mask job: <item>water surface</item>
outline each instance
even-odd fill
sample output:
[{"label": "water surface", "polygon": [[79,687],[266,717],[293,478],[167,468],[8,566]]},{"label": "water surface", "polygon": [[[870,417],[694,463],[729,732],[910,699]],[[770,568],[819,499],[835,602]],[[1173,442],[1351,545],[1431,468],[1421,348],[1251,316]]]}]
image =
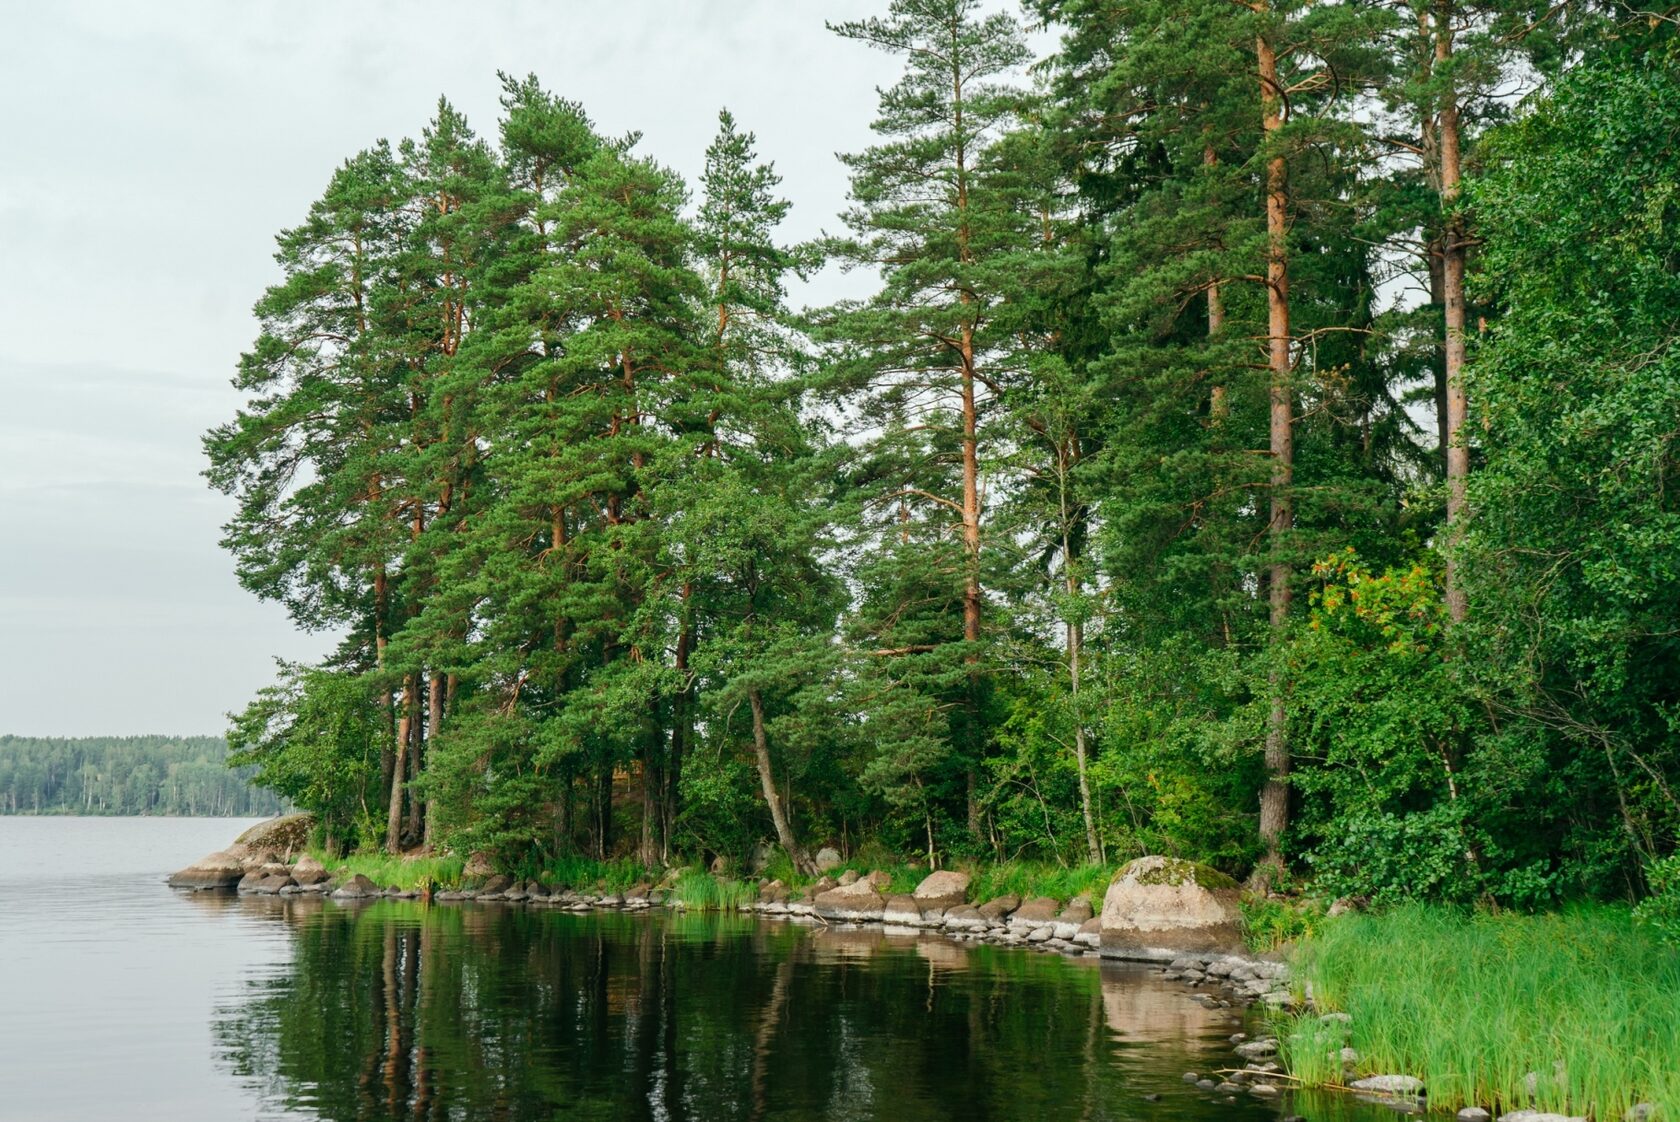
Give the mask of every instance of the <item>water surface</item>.
[{"label": "water surface", "polygon": [[451,1119],[958,1119],[1272,1122],[1284,1114],[1379,1122],[1387,1112],[1338,1099],[1261,1100],[1208,1095],[1182,1082],[1184,1071],[1210,1072],[1233,1063],[1228,1035],[1245,1027],[1239,1013],[1204,1008],[1142,968],[867,930],[842,930],[742,917],[568,913],[502,905],[435,905],[390,901],[344,906],[327,900],[177,893],[161,884],[162,874],[226,843],[247,823],[227,820],[0,818],[0,1119]]}]

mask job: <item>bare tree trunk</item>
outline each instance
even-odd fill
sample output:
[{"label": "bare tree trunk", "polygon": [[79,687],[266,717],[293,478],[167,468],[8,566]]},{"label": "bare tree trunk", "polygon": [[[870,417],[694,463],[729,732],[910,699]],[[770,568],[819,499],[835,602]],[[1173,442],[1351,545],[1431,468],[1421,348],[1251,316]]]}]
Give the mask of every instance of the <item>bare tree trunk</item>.
[{"label": "bare tree trunk", "polygon": [[[1293,473],[1293,409],[1288,282],[1288,202],[1287,161],[1282,151],[1272,151],[1266,163],[1268,350],[1270,377],[1270,451],[1272,459],[1269,535],[1273,556],[1268,578],[1271,628],[1279,638],[1287,625],[1291,604],[1291,564],[1280,555],[1295,522],[1291,492]],[[1275,665],[1269,677],[1270,707],[1265,747],[1266,780],[1261,795],[1259,832],[1266,849],[1261,880],[1282,871],[1281,838],[1288,826],[1290,753],[1284,687]],[[1256,42],[1265,142],[1275,145],[1284,123],[1282,91],[1274,48],[1263,34]]]},{"label": "bare tree trunk", "polygon": [[1442,260],[1445,330],[1447,513],[1449,533],[1446,567],[1446,597],[1451,620],[1461,622],[1467,615],[1467,603],[1458,572],[1455,546],[1460,539],[1466,507],[1469,461],[1464,436],[1467,402],[1464,384],[1467,317],[1465,288],[1466,236],[1461,216],[1456,212],[1461,190],[1461,169],[1459,108],[1450,77],[1453,48],[1454,0],[1440,0],[1435,13],[1435,67],[1449,75],[1438,118],[1440,153],[1440,199],[1447,218],[1442,239]]},{"label": "bare tree trunk", "polygon": [[815,872],[815,865],[796,838],[786,807],[774,781],[761,694],[756,688],[747,692],[751,709],[755,759],[763,793],[770,812],[779,843],[800,872],[809,875]]},{"label": "bare tree trunk", "polygon": [[[430,745],[434,743],[443,723],[447,691],[453,683],[455,677],[434,673],[429,684],[427,734],[428,758],[431,754]],[[426,799],[423,815],[423,843],[429,847],[435,844],[437,838],[436,813],[437,799],[433,796]]]},{"label": "bare tree trunk", "polygon": [[[1223,296],[1218,278],[1214,277],[1209,280],[1206,297],[1207,301],[1207,335],[1210,340],[1217,338],[1222,332],[1225,319]],[[1223,424],[1229,413],[1228,387],[1222,382],[1218,382],[1211,388],[1210,405],[1210,420],[1215,426]],[[1218,165],[1218,157],[1210,142],[1204,146],[1204,164],[1210,167]]]}]

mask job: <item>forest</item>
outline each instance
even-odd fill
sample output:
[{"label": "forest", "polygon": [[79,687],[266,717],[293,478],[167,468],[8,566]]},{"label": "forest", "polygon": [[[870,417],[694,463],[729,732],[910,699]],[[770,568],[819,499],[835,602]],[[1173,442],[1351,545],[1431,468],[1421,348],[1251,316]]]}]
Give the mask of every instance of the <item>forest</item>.
[{"label": "forest", "polygon": [[[224,536],[243,586],[343,641],[320,665],[288,665],[231,723],[231,760],[320,821],[335,849],[486,851],[501,860],[628,856],[650,866],[776,846],[803,873],[819,844],[941,863],[1022,859],[1084,867],[1157,852],[1203,860],[1263,888],[1530,907],[1680,888],[1680,502],[1667,483],[1680,467],[1680,46],[1675,9],[1588,0],[1031,0],[1017,14],[977,0],[884,0],[879,17],[831,26],[850,49],[887,51],[903,68],[872,108],[875,145],[844,155],[851,203],[816,243],[788,244],[775,157],[727,110],[693,185],[535,77],[502,76],[501,118],[479,132],[444,98],[414,136],[351,153],[278,244],[279,279],[255,304],[261,331],[237,368],[245,408],[205,436],[209,482],[238,503]],[[792,307],[804,278],[838,267],[868,281],[868,295],[828,306]]]},{"label": "forest", "polygon": [[227,745],[220,737],[133,736],[129,737],[33,738],[0,735],[0,814],[153,815],[252,817],[279,814],[284,805],[273,793],[251,783],[254,768],[230,768],[226,762]]}]

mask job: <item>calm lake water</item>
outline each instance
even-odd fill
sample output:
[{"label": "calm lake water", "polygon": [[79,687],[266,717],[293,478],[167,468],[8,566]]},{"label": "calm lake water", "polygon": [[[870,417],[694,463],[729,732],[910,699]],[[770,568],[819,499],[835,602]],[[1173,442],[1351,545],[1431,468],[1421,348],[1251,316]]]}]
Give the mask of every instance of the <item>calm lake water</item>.
[{"label": "calm lake water", "polygon": [[1239,1015],[1204,1009],[1142,969],[1044,954],[733,917],[567,913],[496,905],[367,904],[178,893],[161,883],[165,873],[231,841],[245,820],[0,818],[0,1120],[434,1119],[962,1119],[1270,1122],[1290,1112],[1337,1122],[1381,1122],[1389,1112],[1332,1096],[1226,1101],[1184,1084],[1182,1073],[1228,1067]]}]

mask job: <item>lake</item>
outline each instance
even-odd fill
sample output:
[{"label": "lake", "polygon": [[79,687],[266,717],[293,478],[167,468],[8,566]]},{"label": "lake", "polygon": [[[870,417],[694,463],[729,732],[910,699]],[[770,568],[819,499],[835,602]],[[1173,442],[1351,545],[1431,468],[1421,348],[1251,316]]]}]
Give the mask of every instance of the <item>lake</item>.
[{"label": "lake", "polygon": [[45,1120],[416,1119],[963,1119],[1271,1122],[1285,1115],[1378,1122],[1389,1112],[1334,1096],[1286,1095],[1282,1101],[1212,1095],[1183,1083],[1182,1074],[1230,1067],[1230,1034],[1256,1026],[1230,1010],[1207,1010],[1145,968],[1027,951],[735,916],[561,912],[492,904],[432,905],[396,900],[344,906],[328,900],[178,893],[162,884],[164,874],[230,842],[247,820],[0,817],[0,1118],[13,1122]]}]

